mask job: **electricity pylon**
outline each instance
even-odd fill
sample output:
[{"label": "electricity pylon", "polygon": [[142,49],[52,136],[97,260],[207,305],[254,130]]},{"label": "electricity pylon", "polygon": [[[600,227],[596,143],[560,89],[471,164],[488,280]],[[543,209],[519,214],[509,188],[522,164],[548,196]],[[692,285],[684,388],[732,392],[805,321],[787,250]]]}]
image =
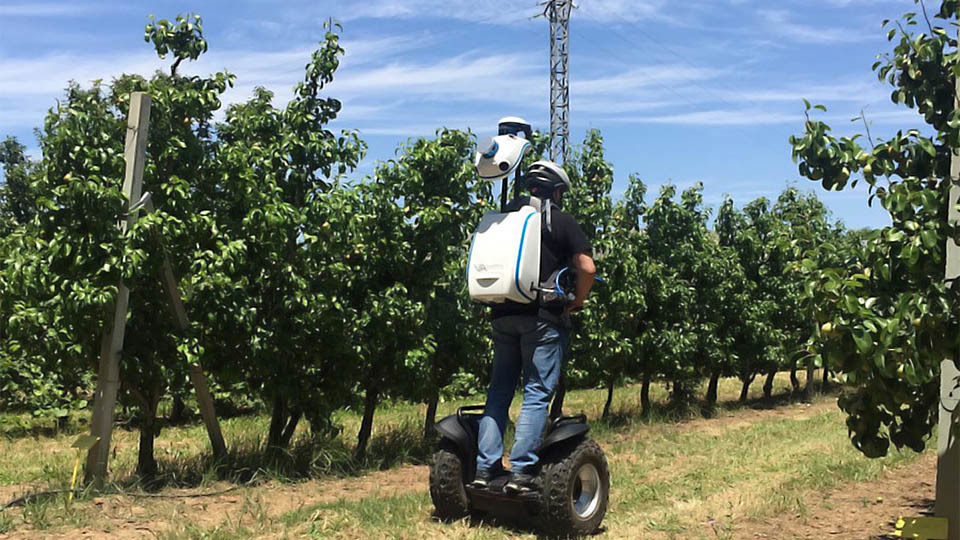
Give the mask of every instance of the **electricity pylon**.
[{"label": "electricity pylon", "polygon": [[569,39],[569,20],[574,0],[546,0],[544,14],[550,22],[550,125],[551,137],[549,153],[551,160],[558,163],[564,163],[569,155],[569,74],[568,65]]}]

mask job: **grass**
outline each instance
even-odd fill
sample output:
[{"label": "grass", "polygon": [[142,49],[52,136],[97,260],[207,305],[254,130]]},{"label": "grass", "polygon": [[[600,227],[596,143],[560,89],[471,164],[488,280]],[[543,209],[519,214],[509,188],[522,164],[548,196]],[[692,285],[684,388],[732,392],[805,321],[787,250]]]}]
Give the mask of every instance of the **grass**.
[{"label": "grass", "polygon": [[[610,509],[605,523],[610,538],[729,538],[742,521],[781,514],[804,515],[808,510],[803,502],[806,491],[827,489],[848,482],[873,478],[889,467],[899,466],[915,458],[912,454],[894,454],[881,460],[868,460],[859,455],[848,443],[839,410],[821,411],[808,418],[763,420],[716,434],[709,430],[690,430],[681,425],[649,425],[618,438],[606,436],[600,439],[611,462],[611,475],[614,482]],[[508,538],[533,536],[529,532],[498,528],[484,523],[461,522],[451,525],[434,522],[430,517],[431,505],[428,494],[419,493],[387,498],[372,498],[321,505],[302,511],[283,523],[283,531],[290,532],[307,523],[310,535],[321,538],[352,538],[376,536],[382,538]]]},{"label": "grass", "polygon": [[[755,393],[746,408],[732,401],[740,391],[736,380],[721,382],[718,419],[683,422],[659,406],[649,418],[638,417],[639,387],[618,388],[609,420],[597,421],[606,393],[600,390],[572,391],[567,397],[565,410],[585,413],[591,418],[592,436],[605,448],[614,484],[606,526],[611,538],[730,538],[743,521],[781,514],[804,516],[810,512],[804,502],[804,494],[878,476],[885,468],[899,466],[914,459],[914,454],[893,454],[881,460],[866,460],[848,443],[842,412],[825,404],[833,398],[819,398],[820,405],[810,409],[792,408],[790,415],[761,415],[754,409],[787,404],[790,398],[762,402]],[[257,472],[256,481],[271,480],[267,485],[234,492],[239,500],[221,515],[192,519],[197,510],[181,501],[161,499],[131,502],[122,497],[106,497],[118,505],[117,516],[136,514],[136,519],[164,524],[155,534],[160,538],[249,538],[265,536],[331,538],[502,538],[533,537],[531,531],[512,525],[480,522],[438,523],[431,518],[432,504],[425,489],[382,497],[378,490],[363,497],[306,505],[277,513],[269,511],[275,485],[303,486],[304,491],[323,490],[316,478],[347,477],[404,463],[424,463],[433,446],[420,436],[423,406],[393,403],[377,412],[376,426],[367,461],[353,461],[351,436],[359,426],[359,416],[349,411],[339,415],[346,436],[333,440],[315,440],[302,430],[286,456],[265,458],[263,438],[269,419],[261,415],[224,419],[223,429],[234,459],[228,481],[237,482],[237,471]],[[60,487],[68,483],[72,465],[71,436],[61,435],[0,440],[0,496],[5,486]],[[167,485],[209,489],[230,487],[210,458],[202,425],[166,428],[157,440],[157,456]],[[83,498],[70,505],[59,499],[39,499],[21,509],[0,513],[0,533],[16,530],[62,531],[80,527],[113,527]],[[136,457],[136,433],[120,431],[115,435],[117,452],[111,463],[117,490],[139,489],[132,475]],[[452,413],[460,405],[483,401],[478,397],[441,404],[438,416]],[[666,392],[659,386],[651,388],[651,398],[658,404],[666,403]],[[789,385],[785,376],[777,380],[776,391],[782,395]]]}]

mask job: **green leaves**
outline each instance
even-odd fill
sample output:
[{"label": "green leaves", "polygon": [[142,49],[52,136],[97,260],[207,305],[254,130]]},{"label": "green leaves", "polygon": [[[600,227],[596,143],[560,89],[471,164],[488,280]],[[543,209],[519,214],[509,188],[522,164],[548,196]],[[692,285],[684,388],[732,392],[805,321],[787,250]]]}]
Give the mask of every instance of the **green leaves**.
[{"label": "green leaves", "polygon": [[827,125],[808,120],[803,137],[790,138],[801,175],[823,182],[825,187],[843,187],[838,170],[861,171],[870,188],[870,200],[878,199],[889,214],[891,225],[872,235],[861,237],[848,254],[837,249],[835,268],[812,274],[811,288],[816,294],[820,316],[843,322],[840,337],[817,345],[849,382],[859,385],[856,395],[840,402],[849,415],[853,443],[868,456],[884,455],[890,443],[921,450],[933,426],[940,358],[957,345],[955,338],[959,321],[947,307],[959,301],[958,292],[944,286],[944,248],[947,238],[956,236],[958,224],[944,223],[943,209],[951,182],[939,181],[950,176],[950,148],[960,141],[953,92],[957,64],[956,43],[945,29],[956,21],[956,2],[942,2],[937,18],[944,26],[933,26],[931,34],[910,34],[915,14],[905,14],[906,23],[889,28],[888,38],[895,43],[893,52],[873,65],[880,80],[892,85],[891,99],[915,109],[923,116],[927,129],[901,131],[888,140],[871,141],[871,148],[861,151],[851,139],[833,138]]},{"label": "green leaves", "polygon": [[854,328],[851,334],[858,350],[862,354],[866,354],[872,350],[873,344],[869,334],[863,328]]},{"label": "green leaves", "polygon": [[175,75],[177,67],[183,59],[195,60],[207,50],[208,45],[203,36],[202,20],[198,14],[177,15],[175,22],[164,19],[156,21],[152,14],[149,18],[151,22],[145,26],[144,41],[153,43],[154,48],[160,58],[165,58],[167,53],[172,53],[175,59],[174,63],[171,69],[171,75]]}]

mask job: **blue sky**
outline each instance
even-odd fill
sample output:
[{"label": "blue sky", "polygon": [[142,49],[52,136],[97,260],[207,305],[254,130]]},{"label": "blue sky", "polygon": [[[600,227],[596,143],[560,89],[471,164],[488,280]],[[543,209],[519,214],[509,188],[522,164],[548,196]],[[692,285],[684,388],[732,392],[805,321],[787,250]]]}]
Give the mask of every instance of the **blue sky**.
[{"label": "blue sky", "polygon": [[[799,178],[791,160],[787,136],[802,131],[803,97],[830,107],[824,117],[841,133],[850,134],[862,127],[849,121],[865,109],[874,136],[892,135],[897,129],[919,126],[918,116],[889,102],[889,89],[878,82],[870,68],[877,54],[891,50],[879,22],[917,7],[908,0],[581,0],[571,19],[571,139],[577,144],[589,128],[600,128],[615,172],[615,193],[622,193],[629,174],[637,172],[652,189],[669,181],[683,188],[702,180],[707,204],[716,207],[727,193],[740,205],[762,195],[772,199],[790,183],[816,192],[849,227],[886,225],[883,209],[867,207],[865,190],[826,193],[815,183]],[[392,158],[396,147],[410,137],[432,134],[437,127],[469,128],[481,136],[492,134],[499,116],[519,114],[543,131],[548,129],[548,26],[534,0],[344,0],[99,2],[0,0],[0,136],[15,135],[36,153],[33,131],[71,78],[83,84],[125,72],[148,74],[170,62],[158,60],[142,36],[147,14],[169,19],[186,12],[201,13],[211,51],[183,71],[205,74],[225,68],[237,75],[237,86],[228,93],[227,102],[243,101],[258,84],[275,91],[278,102],[286,101],[322,31],[322,22],[332,17],[342,22],[346,56],[329,93],[345,103],[337,127],[358,129],[371,147],[359,173],[370,173],[377,161]]]}]

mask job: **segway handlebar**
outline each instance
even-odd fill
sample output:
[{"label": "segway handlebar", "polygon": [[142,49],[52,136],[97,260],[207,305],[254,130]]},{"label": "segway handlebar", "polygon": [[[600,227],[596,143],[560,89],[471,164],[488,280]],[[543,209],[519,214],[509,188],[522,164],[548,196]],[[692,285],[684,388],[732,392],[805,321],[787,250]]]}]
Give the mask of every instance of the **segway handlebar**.
[{"label": "segway handlebar", "polygon": [[586,415],[582,413],[571,415],[564,415],[557,418],[552,421],[550,429],[552,430],[562,424],[570,422],[571,423],[581,423],[585,424],[587,421]]},{"label": "segway handlebar", "polygon": [[485,405],[471,405],[469,406],[463,406],[458,408],[456,413],[458,420],[462,420],[464,412],[477,411],[481,411],[485,409]]}]

